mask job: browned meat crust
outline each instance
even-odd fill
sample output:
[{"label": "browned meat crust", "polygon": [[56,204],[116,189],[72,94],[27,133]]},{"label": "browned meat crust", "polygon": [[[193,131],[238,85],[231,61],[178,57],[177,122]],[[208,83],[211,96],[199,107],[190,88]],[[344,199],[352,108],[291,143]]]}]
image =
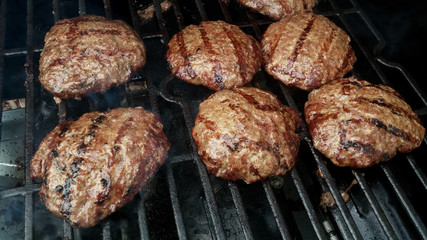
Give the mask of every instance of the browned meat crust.
[{"label": "browned meat crust", "polygon": [[311,90],[319,87],[329,81],[342,77],[353,68],[356,57],[349,43],[350,39],[346,33],[332,22],[326,18],[320,15],[310,14],[301,14],[283,18],[281,21],[271,24],[264,34],[262,42],[265,70],[276,79],[281,81],[287,85],[297,87],[304,90]]},{"label": "browned meat crust", "polygon": [[368,167],[381,161],[386,161],[395,156],[396,151],[409,152],[420,145],[425,134],[425,130],[418,117],[396,91],[385,85],[375,85],[368,82],[351,78],[347,79],[344,78],[327,84],[320,88],[311,92],[305,105],[305,116],[313,141],[314,147],[331,159],[336,166],[348,166],[358,168]]},{"label": "browned meat crust", "polygon": [[311,12],[317,1],[318,0],[239,0],[239,3],[244,6],[249,8],[253,11],[258,12],[271,18],[275,20],[279,20],[285,16],[294,14],[298,14],[306,12]]},{"label": "browned meat crust", "polygon": [[301,121],[298,115],[293,109],[284,106],[273,94],[256,88],[248,87],[218,91],[200,104],[199,110],[192,133],[193,137],[198,148],[198,152],[207,167],[208,171],[226,180],[244,180],[247,184],[273,176],[282,175],[294,167],[299,146],[299,137],[295,132]]},{"label": "browned meat crust", "polygon": [[83,16],[74,18],[66,19],[57,22],[45,36],[45,44],[41,55],[39,68],[40,72],[39,80],[46,89],[57,97],[64,99],[77,98],[96,92],[102,93],[106,91],[110,88],[127,82],[131,79],[132,75],[138,71],[144,66],[146,61],[145,52],[145,47],[142,41],[134,31],[124,22],[120,20],[109,20],[103,17],[97,16]]},{"label": "browned meat crust", "polygon": [[214,90],[227,89],[244,85],[252,80],[253,75],[258,71],[261,65],[262,59],[261,49],[260,45],[253,37],[246,34],[238,27],[222,21],[206,21],[197,26],[195,25],[190,25],[175,35],[168,44],[167,59],[170,69],[175,76],[190,83],[197,85],[203,85]]},{"label": "browned meat crust", "polygon": [[162,125],[158,116],[141,108],[122,108],[114,109],[104,113],[98,112],[85,113],[78,121],[68,121],[59,125],[45,137],[31,161],[31,178],[44,178],[39,195],[42,201],[50,211],[70,222],[72,226],[85,228],[93,226],[106,217],[132,200],[135,194],[141,190],[143,186],[165,160],[170,144],[162,129]]}]

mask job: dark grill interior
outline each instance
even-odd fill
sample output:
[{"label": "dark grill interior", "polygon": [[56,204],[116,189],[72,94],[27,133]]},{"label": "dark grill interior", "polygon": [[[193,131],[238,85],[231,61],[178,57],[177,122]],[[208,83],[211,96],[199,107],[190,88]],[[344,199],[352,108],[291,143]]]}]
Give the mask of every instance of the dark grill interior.
[{"label": "dark grill interior", "polygon": [[[223,20],[238,25],[246,32],[259,39],[272,20],[239,7],[236,2],[171,0],[172,7],[162,12],[161,1],[136,0],[122,1],[105,0],[101,1],[69,0],[21,1],[0,0],[0,101],[25,98],[25,108],[10,110],[0,108],[1,119],[0,184],[0,239],[152,239],[314,239],[427,239],[425,204],[427,197],[426,164],[424,160],[427,148],[425,138],[420,148],[408,154],[399,154],[392,160],[367,169],[337,168],[313,148],[307,128],[304,124],[299,135],[302,139],[297,167],[285,176],[249,185],[242,182],[227,182],[208,174],[197,154],[197,150],[191,136],[191,131],[199,103],[213,93],[205,87],[191,85],[175,78],[168,72],[164,56],[169,39],[187,25],[205,20]],[[29,179],[29,161],[44,136],[64,119],[76,119],[85,112],[98,110],[102,111],[120,106],[141,106],[161,115],[165,132],[172,144],[167,162],[135,198],[135,200],[91,229],[74,229],[48,211],[41,203],[38,196],[40,182]],[[79,101],[70,100],[57,106],[49,93],[42,88],[38,80],[38,63],[44,36],[56,20],[80,15],[93,14],[124,20],[133,26],[147,46],[147,65],[130,83],[110,90],[104,94],[94,94]],[[423,90],[405,69],[381,56],[385,41],[356,1],[327,0],[319,2],[314,11],[328,17],[349,34],[358,59],[351,74],[374,83],[387,84],[397,89],[413,108],[426,126],[427,98]],[[286,104],[302,113],[307,93],[281,84],[261,70],[249,85],[272,91]],[[320,207],[322,193],[331,193],[336,203],[332,207]],[[154,6],[154,18],[143,21],[138,14],[150,5]],[[344,202],[340,191],[348,189],[349,200]]]}]

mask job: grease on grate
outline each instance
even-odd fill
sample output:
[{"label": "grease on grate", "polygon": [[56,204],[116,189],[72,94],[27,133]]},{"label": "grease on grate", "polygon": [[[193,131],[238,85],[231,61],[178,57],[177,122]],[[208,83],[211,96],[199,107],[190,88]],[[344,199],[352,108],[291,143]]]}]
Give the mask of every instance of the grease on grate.
[{"label": "grease on grate", "polygon": [[[326,212],[328,208],[330,208],[336,206],[336,203],[330,191],[329,191],[321,193],[320,202],[319,206]],[[356,179],[353,179],[353,180],[348,188],[344,190],[340,190],[341,196],[342,197],[344,202],[346,203],[349,201],[350,197],[348,193],[351,188],[358,183]]]}]

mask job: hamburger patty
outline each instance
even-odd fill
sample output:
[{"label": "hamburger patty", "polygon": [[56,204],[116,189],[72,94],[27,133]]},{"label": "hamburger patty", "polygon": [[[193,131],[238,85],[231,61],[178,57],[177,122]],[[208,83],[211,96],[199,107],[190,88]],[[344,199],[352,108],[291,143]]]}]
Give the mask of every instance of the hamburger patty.
[{"label": "hamburger patty", "polygon": [[313,8],[317,1],[318,0],[239,0],[239,3],[244,6],[249,8],[253,11],[258,12],[271,18],[277,21],[278,20],[285,16],[307,12],[311,12]]},{"label": "hamburger patty", "polygon": [[177,77],[183,80],[196,85],[203,85],[214,90],[227,89],[244,85],[252,80],[253,75],[258,71],[261,65],[262,57],[260,44],[251,36],[247,35],[238,27],[222,21],[205,21],[198,25],[190,25],[175,35],[168,44],[167,59],[171,72]]},{"label": "hamburger patty", "polygon": [[395,156],[396,152],[408,152],[419,146],[424,138],[425,130],[418,117],[401,97],[397,91],[385,85],[377,85],[352,78],[346,79],[345,78],[327,84],[320,88],[311,92],[305,105],[305,116],[313,141],[314,147],[331,159],[336,166],[348,166],[358,168],[368,167],[381,161],[386,161]]},{"label": "hamburger patty", "polygon": [[41,54],[39,70],[40,70],[39,80],[44,87],[55,96],[62,99],[79,98],[88,94],[98,92],[102,93],[106,91],[110,88],[127,82],[131,79],[132,75],[141,69],[145,64],[146,60],[145,51],[145,47],[142,41],[134,31],[124,22],[120,20],[109,20],[100,16],[83,16],[79,17],[61,20],[56,23],[45,36],[45,44]]},{"label": "hamburger patty", "polygon": [[98,112],[92,112],[85,114],[76,121],[67,121],[59,125],[45,137],[31,161],[31,178],[43,178],[42,186],[39,193],[42,201],[50,211],[70,222],[71,226],[87,228],[94,225],[132,200],[135,194],[141,190],[143,186],[165,160],[170,144],[162,129],[162,125],[158,116],[141,108],[122,108],[114,109],[104,113]]},{"label": "hamburger patty", "polygon": [[349,36],[342,30],[324,16],[312,14],[300,14],[283,18],[281,21],[271,24],[263,35],[262,46],[265,70],[276,79],[281,81],[287,85],[297,87],[304,90],[311,90],[319,87],[327,82],[342,77],[351,70],[356,59],[354,52],[349,44],[350,40]]},{"label": "hamburger patty", "polygon": [[271,93],[252,87],[246,87],[218,91],[200,104],[194,127],[192,131],[192,135],[198,148],[198,152],[207,167],[208,171],[226,180],[244,180],[247,184],[273,176],[282,175],[294,167],[299,146],[299,137],[295,132],[301,121],[298,115],[293,109],[286,107]]}]

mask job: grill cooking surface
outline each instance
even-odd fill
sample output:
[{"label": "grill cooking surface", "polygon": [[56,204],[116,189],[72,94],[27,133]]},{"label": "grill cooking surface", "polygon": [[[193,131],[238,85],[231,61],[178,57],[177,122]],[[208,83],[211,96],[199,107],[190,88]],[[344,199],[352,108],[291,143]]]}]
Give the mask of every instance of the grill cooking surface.
[{"label": "grill cooking surface", "polygon": [[[228,182],[210,175],[198,156],[191,132],[199,104],[213,92],[205,87],[192,85],[172,77],[166,67],[165,56],[167,43],[174,34],[190,24],[197,24],[204,20],[222,20],[239,26],[242,30],[260,40],[264,31],[272,21],[264,16],[250,12],[238,5],[236,1],[204,1],[192,0],[148,1],[136,0],[122,1],[104,0],[92,1],[86,0],[18,1],[0,0],[0,99],[3,103],[1,108],[0,145],[0,239],[246,239],[427,239],[425,206],[427,187],[425,156],[427,150],[425,137],[421,147],[408,154],[398,154],[393,160],[365,169],[338,168],[313,148],[306,124],[300,130],[301,144],[296,168],[284,176],[249,185],[242,182]],[[74,229],[66,222],[50,213],[39,200],[40,180],[34,181],[29,178],[29,161],[43,138],[59,123],[67,119],[75,120],[84,113],[96,110],[101,111],[122,106],[141,106],[161,115],[165,133],[172,144],[167,161],[133,201],[91,229]],[[44,36],[53,24],[60,19],[87,14],[103,15],[111,19],[122,19],[131,25],[143,39],[147,49],[147,65],[127,84],[110,90],[104,94],[93,94],[79,101],[71,100],[56,105],[51,94],[42,88],[38,80],[38,64]],[[351,43],[358,59],[351,74],[374,83],[387,84],[399,91],[426,125],[427,96],[405,69],[381,56],[384,40],[355,1],[328,0],[319,2],[314,11],[327,17],[348,33],[352,39]],[[297,110],[301,116],[308,93],[287,87],[260,70],[249,85],[271,91],[285,104]]]}]

